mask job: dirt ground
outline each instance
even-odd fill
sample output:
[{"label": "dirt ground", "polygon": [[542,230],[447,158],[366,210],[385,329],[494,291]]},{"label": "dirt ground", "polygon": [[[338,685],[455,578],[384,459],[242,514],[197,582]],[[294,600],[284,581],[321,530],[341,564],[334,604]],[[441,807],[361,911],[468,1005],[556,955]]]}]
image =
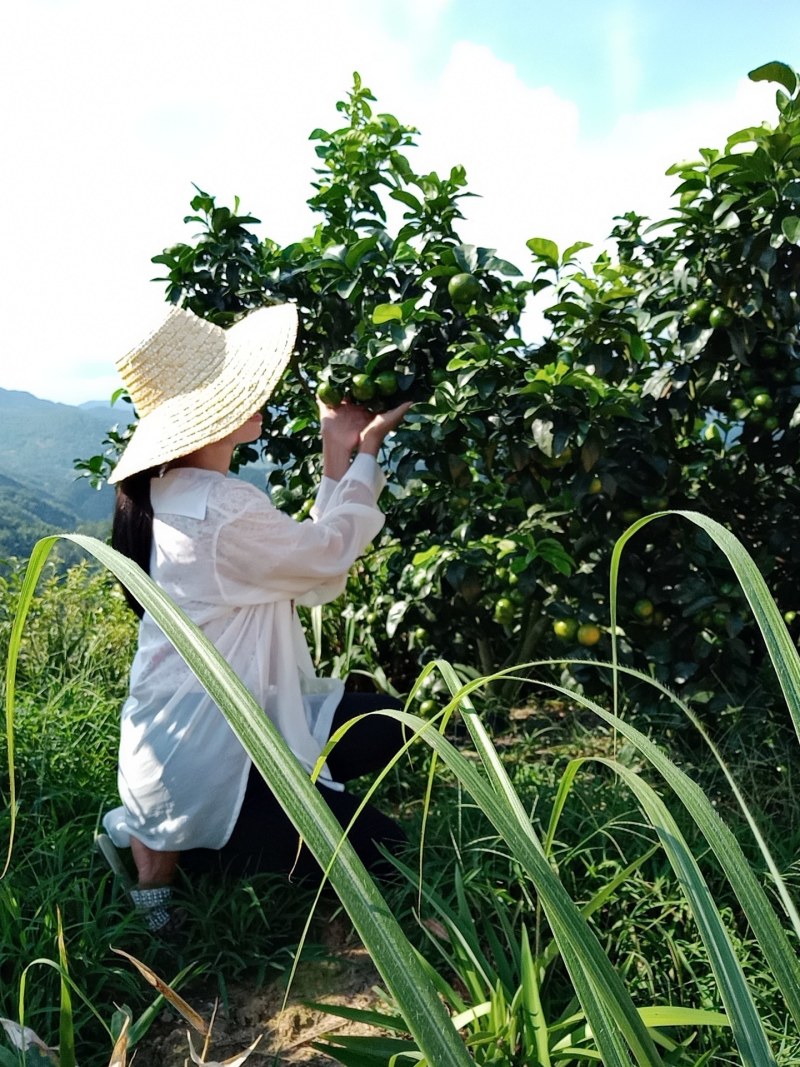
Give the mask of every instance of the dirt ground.
[{"label": "dirt ground", "polygon": [[[244,985],[230,986],[228,1013],[217,1012],[205,1061],[214,1064],[239,1055],[261,1035],[261,1041],[246,1062],[248,1067],[255,1067],[302,1064],[306,1067],[327,1067],[338,1062],[311,1047],[312,1043],[327,1033],[351,1034],[377,1034],[375,1028],[352,1022],[306,1007],[304,1002],[317,1001],[356,1008],[373,1008],[380,1005],[375,988],[382,984],[369,956],[344,921],[333,923],[325,938],[328,957],[301,962],[296,973],[287,1005],[283,1006],[286,982],[283,976],[267,986],[255,991]],[[188,1026],[173,1010],[164,1012],[137,1047],[132,1060],[133,1067],[181,1067],[192,1064],[187,1035]],[[212,1016],[213,1000],[187,996],[191,1006],[207,1020]],[[192,1041],[199,1057],[203,1048],[203,1037],[193,1032]]]}]

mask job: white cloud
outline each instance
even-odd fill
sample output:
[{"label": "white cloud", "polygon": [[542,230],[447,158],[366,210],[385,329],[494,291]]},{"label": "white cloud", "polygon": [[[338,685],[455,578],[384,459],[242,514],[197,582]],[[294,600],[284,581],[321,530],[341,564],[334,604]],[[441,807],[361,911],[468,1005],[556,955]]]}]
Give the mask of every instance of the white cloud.
[{"label": "white cloud", "polygon": [[283,243],[309,231],[311,221],[306,204],[315,157],[307,135],[316,125],[331,128],[339,119],[333,107],[357,68],[377,94],[379,106],[423,130],[414,166],[443,171],[456,162],[466,165],[471,188],[483,198],[466,200],[465,239],[494,246],[525,269],[528,236],[549,236],[563,245],[577,239],[603,241],[614,214],[630,209],[658,215],[666,206],[673,180],[662,177],[665,166],[706,143],[719,144],[730,130],[772,114],[772,90],[743,83],[729,99],[620,117],[607,137],[588,139],[575,104],[546,86],[525,85],[515,69],[481,46],[455,41],[435,74],[421,74],[447,0],[407,7],[402,31],[380,22],[382,8],[364,0],[274,2],[191,0],[120,2],[101,0],[20,0],[5,21],[0,69],[7,165],[0,176],[6,254],[0,259],[0,287],[8,309],[1,385],[71,402],[107,396],[117,383],[112,360],[136,340],[162,302],[162,289],[148,281],[157,271],[149,261],[154,252],[192,233],[181,224],[195,181],[227,203],[238,193],[243,207],[264,219],[263,230]]}]

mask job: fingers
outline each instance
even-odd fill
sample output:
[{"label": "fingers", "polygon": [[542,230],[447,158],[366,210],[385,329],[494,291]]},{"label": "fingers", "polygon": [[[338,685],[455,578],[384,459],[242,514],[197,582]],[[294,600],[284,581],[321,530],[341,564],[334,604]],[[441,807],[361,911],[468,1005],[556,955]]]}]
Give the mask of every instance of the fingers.
[{"label": "fingers", "polygon": [[368,426],[367,430],[372,426],[377,424],[385,428],[385,434],[396,428],[403,420],[407,412],[412,406],[412,402],[406,402],[396,407],[383,412],[377,415]]}]

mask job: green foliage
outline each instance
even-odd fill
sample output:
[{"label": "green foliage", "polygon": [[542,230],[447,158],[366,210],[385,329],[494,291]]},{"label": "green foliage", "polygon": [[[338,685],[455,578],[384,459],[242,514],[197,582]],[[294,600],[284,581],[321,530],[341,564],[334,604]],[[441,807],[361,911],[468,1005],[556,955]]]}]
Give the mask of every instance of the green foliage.
[{"label": "green foliage", "polygon": [[[697,1062],[687,1043],[662,1032],[672,1027],[728,1025],[743,1065],[774,1063],[773,1033],[800,1024],[800,971],[793,943],[800,933],[800,918],[764,839],[755,837],[788,916],[789,932],[730,829],[721,821],[705,792],[639,730],[591,700],[549,683],[560,696],[577,700],[622,737],[661,781],[656,789],[642,772],[612,754],[574,759],[563,773],[544,832],[535,825],[470,699],[492,679],[481,678],[464,685],[444,660],[435,664],[453,695],[436,723],[394,711],[409,729],[409,744],[425,740],[492,826],[525,881],[527,899],[537,898],[536,936],[531,940],[524,921],[516,936],[508,926],[501,930],[507,941],[518,935],[517,950],[501,965],[502,947],[497,942],[487,957],[462,893],[454,916],[437,905],[451,947],[447,955],[467,988],[455,1025],[441,1009],[443,978],[417,955],[309,781],[243,685],[200,632],[134,564],[98,541],[67,535],[107,565],[157,620],[230,720],[231,725],[322,865],[368,947],[416,1046],[430,1063],[512,1063],[537,1056],[542,1063],[568,1049],[620,1067],[631,1059],[656,1067],[667,1059],[672,1062]],[[595,932],[594,917],[653,853],[640,847],[625,869],[612,877],[582,906],[573,901],[553,859],[563,817],[578,773],[588,761],[613,773],[625,785],[673,871],[696,928],[725,1016],[706,1006],[690,1012],[665,1004],[638,1006]],[[725,552],[753,609],[800,735],[800,661],[763,581],[742,545],[718,524],[693,513],[684,514]],[[763,1016],[747,976],[739,939],[734,937],[704,871],[706,846],[735,897],[779,992],[781,1020],[777,1028]],[[9,642],[7,700],[9,728],[13,720],[16,663],[23,627],[38,576],[55,537],[38,544],[20,592],[18,609]],[[479,760],[468,758],[438,731],[458,708]],[[697,849],[661,794],[665,785],[705,842]],[[567,981],[565,1003],[546,998],[551,968]],[[627,537],[615,547],[613,580]],[[642,674],[626,669],[624,674],[648,681]],[[616,692],[620,669],[613,670]]]},{"label": "green foliage", "polygon": [[[488,248],[465,245],[456,234],[467,189],[463,167],[445,176],[415,173],[407,155],[417,131],[372,108],[374,98],[356,75],[349,97],[339,104],[343,127],[312,132],[319,161],[310,206],[322,216],[312,235],[283,247],[252,234],[253,217],[217,205],[213,196],[198,190],[188,220],[201,226],[197,238],[154,257],[166,269],[167,298],[225,325],[261,303],[289,299],[299,306],[302,330],[295,359],[269,411],[261,446],[275,467],[270,478],[275,503],[301,517],[307,513],[317,476],[315,389],[334,400],[350,392],[376,406],[414,396],[415,408],[386,450],[395,488],[386,503],[387,529],[365,567],[359,618],[370,617],[370,654],[397,688],[407,688],[419,664],[437,653],[488,672],[538,653],[607,655],[610,637],[590,628],[586,642],[552,632],[557,619],[594,625],[609,614],[604,582],[610,539],[643,513],[688,506],[736,525],[784,610],[795,610],[799,574],[792,541],[798,494],[795,459],[800,419],[799,277],[800,97],[793,71],[771,63],[751,75],[779,81],[777,122],[733,133],[724,150],[703,149],[698,160],[671,168],[680,182],[669,218],[653,224],[629,212],[612,230],[618,256],[604,252],[587,267],[585,241],[561,250],[550,239],[530,238],[534,269],[527,278]],[[620,591],[621,656],[718,711],[744,703],[769,703],[771,681],[739,593],[703,533],[675,524],[666,553],[645,542],[631,552]],[[532,296],[545,306],[550,332],[536,345],[521,339],[520,315]],[[592,691],[598,674],[576,664],[572,680]],[[644,598],[655,606],[644,619],[633,608]],[[98,477],[108,462],[95,457]]]}]

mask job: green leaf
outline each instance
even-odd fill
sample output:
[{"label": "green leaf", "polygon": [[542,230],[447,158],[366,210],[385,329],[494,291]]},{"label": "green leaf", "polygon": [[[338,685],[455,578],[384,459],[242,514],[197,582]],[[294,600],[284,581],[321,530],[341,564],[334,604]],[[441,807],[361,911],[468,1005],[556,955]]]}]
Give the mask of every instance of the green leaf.
[{"label": "green leaf", "polygon": [[418,198],[406,190],[398,189],[394,189],[389,193],[390,198],[397,200],[413,210],[417,214],[422,214],[422,206]]},{"label": "green leaf", "polygon": [[408,602],[404,601],[397,601],[392,605],[387,614],[386,630],[389,637],[393,637],[397,629],[409,606]]},{"label": "green leaf", "polygon": [[525,243],[536,258],[543,259],[554,266],[558,265],[559,259],[559,250],[557,244],[551,240],[542,238],[531,238]]},{"label": "green leaf", "polygon": [[403,315],[402,307],[396,304],[385,304],[377,305],[373,311],[372,319],[373,324],[378,325],[394,320],[402,321]]},{"label": "green leaf", "polygon": [[774,61],[765,64],[749,72],[748,77],[753,81],[766,81],[775,82],[783,86],[791,96],[797,88],[797,77],[793,69],[780,61]]},{"label": "green leaf", "polygon": [[643,1022],[649,1027],[692,1026],[706,1025],[730,1028],[730,1019],[724,1013],[702,1009],[687,1008],[669,1005],[658,1005],[639,1009]]},{"label": "green leaf", "polygon": [[419,1054],[415,1045],[411,1042],[398,1038],[347,1036],[330,1034],[327,1042],[311,1041],[312,1047],[336,1059],[346,1067],[385,1067],[389,1063],[394,1067],[410,1067],[419,1062]]},{"label": "green leaf", "polygon": [[793,215],[783,218],[781,225],[781,230],[788,240],[795,244],[800,243],[800,216]]},{"label": "green leaf", "polygon": [[577,241],[566,248],[561,256],[561,262],[562,266],[570,262],[577,253],[587,248],[592,247],[591,242],[581,241]]},{"label": "green leaf", "polygon": [[453,251],[457,264],[461,271],[468,273],[472,273],[478,268],[478,249],[475,245],[462,244],[454,248]]}]

